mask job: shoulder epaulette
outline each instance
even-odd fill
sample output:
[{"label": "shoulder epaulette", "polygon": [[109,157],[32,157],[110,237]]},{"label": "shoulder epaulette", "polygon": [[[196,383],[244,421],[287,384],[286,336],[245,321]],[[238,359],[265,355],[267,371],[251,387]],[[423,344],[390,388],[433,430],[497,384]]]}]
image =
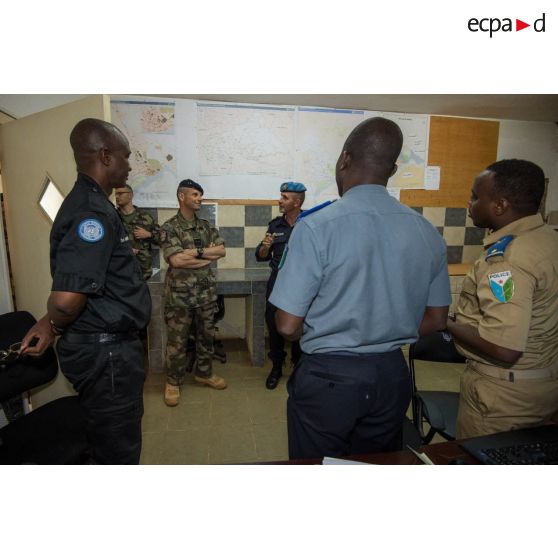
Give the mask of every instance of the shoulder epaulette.
[{"label": "shoulder epaulette", "polygon": [[333,203],[334,203],[335,200],[331,200],[322,203],[307,210],[302,211],[298,216],[296,221],[298,222],[301,219],[307,216],[324,208]]},{"label": "shoulder epaulette", "polygon": [[499,256],[503,256],[506,249],[510,242],[514,239],[514,235],[506,235],[490,246],[485,256],[485,261],[487,261],[491,258]]}]

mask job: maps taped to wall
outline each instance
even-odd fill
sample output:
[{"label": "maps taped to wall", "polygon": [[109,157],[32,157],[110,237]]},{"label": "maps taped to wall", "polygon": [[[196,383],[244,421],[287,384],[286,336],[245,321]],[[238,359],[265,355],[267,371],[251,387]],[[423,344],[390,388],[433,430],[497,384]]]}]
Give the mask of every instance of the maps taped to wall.
[{"label": "maps taped to wall", "polygon": [[361,122],[370,117],[381,116],[394,120],[402,129],[405,143],[398,161],[398,171],[387,184],[392,189],[424,188],[428,146],[429,117],[424,115],[374,112],[362,110],[212,102],[205,102],[186,99],[173,99],[125,97],[111,99],[112,121],[128,136],[132,152],[129,182],[134,190],[134,203],[144,207],[177,207],[176,186],[181,179],[190,178],[203,185],[206,199],[239,199],[276,200],[280,183],[291,180],[302,182],[307,188],[305,206],[309,207],[338,197],[335,175],[335,166],[347,135]]}]

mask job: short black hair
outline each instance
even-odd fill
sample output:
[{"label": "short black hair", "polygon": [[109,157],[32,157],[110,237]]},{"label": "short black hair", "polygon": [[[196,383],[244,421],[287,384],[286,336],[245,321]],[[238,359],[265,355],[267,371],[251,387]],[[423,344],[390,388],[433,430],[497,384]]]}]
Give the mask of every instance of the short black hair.
[{"label": "short black hair", "polygon": [[190,179],[185,179],[180,182],[178,186],[177,193],[177,195],[181,188],[191,188],[197,190],[200,194],[204,195],[204,191],[201,185]]},{"label": "short black hair", "polygon": [[125,148],[129,149],[129,144],[128,140],[121,130],[111,123],[95,118],[87,118],[78,122],[71,131],[70,138],[70,143],[74,154],[74,158],[77,164],[78,170],[88,169],[93,162],[100,149],[105,148],[113,149]]},{"label": "short black hair", "polygon": [[514,209],[522,213],[529,214],[533,214],[538,211],[545,191],[545,178],[543,170],[537,165],[529,161],[517,159],[509,159],[496,162],[488,166],[487,170],[493,172],[494,180],[495,193],[505,197]]},{"label": "short black hair", "polygon": [[118,186],[117,186],[113,189],[126,189],[132,192],[133,192],[133,190],[131,186],[127,184],[123,184]]},{"label": "short black hair", "polygon": [[305,192],[289,192],[290,194],[294,194],[294,196],[299,199],[300,199],[300,205],[302,206],[305,200]]}]

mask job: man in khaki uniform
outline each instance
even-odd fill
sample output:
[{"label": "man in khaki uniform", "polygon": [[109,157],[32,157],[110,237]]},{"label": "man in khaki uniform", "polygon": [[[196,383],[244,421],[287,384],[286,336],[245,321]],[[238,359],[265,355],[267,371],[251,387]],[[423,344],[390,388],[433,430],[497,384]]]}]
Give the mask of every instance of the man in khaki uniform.
[{"label": "man in khaki uniform", "polygon": [[175,406],[179,403],[180,387],[184,381],[187,370],[187,342],[193,324],[196,338],[196,360],[195,381],[216,389],[225,389],[227,385],[225,380],[212,373],[212,364],[214,333],[214,318],[217,306],[216,278],[209,264],[225,256],[224,240],[219,235],[218,230],[207,221],[197,217],[196,213],[201,207],[203,192],[202,186],[189,179],[180,182],[177,192],[179,207],[178,214],[163,224],[160,233],[161,248],[165,259],[169,265],[165,280],[165,301],[164,314],[167,327],[167,340],[166,355],[167,377],[164,399],[167,406]]},{"label": "man in khaki uniform", "polygon": [[469,204],[469,214],[476,226],[491,229],[484,241],[484,251],[464,281],[456,313],[456,322],[448,320],[448,330],[454,337],[459,349],[469,360],[462,377],[457,429],[458,438],[465,438],[543,424],[558,410],[558,234],[544,223],[538,210],[544,191],[544,172],[532,162],[513,159],[495,162],[475,179]]}]

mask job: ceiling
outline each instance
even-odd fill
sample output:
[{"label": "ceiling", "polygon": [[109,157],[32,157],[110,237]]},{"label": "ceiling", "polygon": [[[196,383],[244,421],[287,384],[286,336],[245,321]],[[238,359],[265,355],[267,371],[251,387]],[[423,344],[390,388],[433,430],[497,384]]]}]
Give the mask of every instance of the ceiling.
[{"label": "ceiling", "polygon": [[[150,96],[178,98],[271,104],[317,106],[371,110],[461,116],[466,117],[558,122],[558,95],[490,95],[486,94],[464,95],[401,95],[309,94],[141,94],[141,96]],[[88,95],[0,95],[0,124],[12,118],[19,118],[83,98]]]}]

